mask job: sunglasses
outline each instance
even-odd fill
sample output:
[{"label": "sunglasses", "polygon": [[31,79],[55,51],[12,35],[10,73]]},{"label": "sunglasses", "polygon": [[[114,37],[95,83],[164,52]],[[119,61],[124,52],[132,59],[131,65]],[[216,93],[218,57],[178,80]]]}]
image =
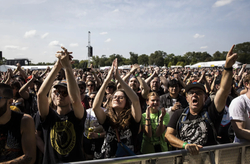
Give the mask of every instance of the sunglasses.
[{"label": "sunglasses", "polygon": [[199,91],[188,91],[188,95],[193,95],[195,93],[197,95],[201,95],[205,92]]},{"label": "sunglasses", "polygon": [[92,84],[90,84],[86,86],[90,86],[93,87],[95,85]]},{"label": "sunglasses", "polygon": [[124,96],[118,96],[114,95],[113,97],[112,95],[112,99],[114,99],[123,100],[124,98]]},{"label": "sunglasses", "polygon": [[68,92],[66,91],[61,91],[56,89],[54,92],[58,97],[59,95],[59,94],[63,96],[63,97],[67,97],[68,96]]}]

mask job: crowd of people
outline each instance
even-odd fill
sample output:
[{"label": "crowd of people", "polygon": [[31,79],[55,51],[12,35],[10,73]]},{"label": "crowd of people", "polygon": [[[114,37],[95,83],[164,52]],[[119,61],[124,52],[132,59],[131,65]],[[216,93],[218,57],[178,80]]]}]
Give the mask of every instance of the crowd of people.
[{"label": "crowd of people", "polygon": [[56,55],[57,61],[52,69],[40,70],[23,70],[19,64],[14,72],[10,69],[6,72],[1,72],[0,95],[0,162],[11,163],[35,163],[52,164],[62,162],[72,162],[97,159],[120,157],[182,149],[186,149],[191,155],[197,155],[202,147],[212,145],[236,142],[250,141],[250,121],[249,116],[250,112],[250,73],[246,68],[246,63],[240,68],[233,69],[233,65],[237,59],[237,54],[233,52],[233,45],[227,55],[225,64],[223,68],[172,68],[149,67],[141,68],[138,64],[133,64],[130,70],[119,70],[116,58],[109,70],[94,69],[91,64],[89,69],[72,69],[72,53],[63,47]]}]

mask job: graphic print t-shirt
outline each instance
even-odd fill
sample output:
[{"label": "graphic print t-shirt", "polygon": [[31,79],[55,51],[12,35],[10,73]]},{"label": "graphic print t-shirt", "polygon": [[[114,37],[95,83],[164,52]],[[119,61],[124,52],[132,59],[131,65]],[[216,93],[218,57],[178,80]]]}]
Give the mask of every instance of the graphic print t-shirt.
[{"label": "graphic print t-shirt", "polygon": [[9,122],[4,125],[0,125],[0,162],[8,161],[16,158],[22,155],[23,155],[22,147],[21,142],[21,135],[20,130],[21,120],[23,116],[23,114],[15,112],[16,111],[11,111],[11,118]]},{"label": "graphic print t-shirt", "polygon": [[[118,143],[116,135],[116,131],[110,125],[110,117],[107,116],[105,121],[103,125],[102,125],[104,128],[106,132],[106,137],[105,137],[103,145],[101,151],[102,154],[101,155],[102,158],[108,158],[115,157],[116,149],[117,151],[117,143]],[[138,123],[136,122],[132,116],[131,115],[130,123],[129,127],[125,129],[121,130],[118,131],[119,135],[121,142],[122,142],[129,148],[130,148],[133,152],[136,145],[136,139],[138,132],[140,124],[140,122]]]},{"label": "graphic print t-shirt", "polygon": [[[213,130],[209,123],[205,121],[200,121],[201,117],[202,117],[200,112],[198,115],[193,115],[189,113],[188,113],[186,121],[187,121],[187,125],[186,123],[179,129],[180,139],[186,142],[191,143],[198,144],[204,146],[213,145],[217,144],[217,143],[214,137]],[[207,108],[208,114],[210,118],[210,119],[213,123],[216,131],[218,132],[218,129],[221,122],[224,111],[224,110],[220,113],[218,113],[216,109],[213,101],[212,101]],[[185,109],[181,110],[178,110],[174,113],[169,122],[168,127],[178,130],[179,127],[176,127],[178,121],[182,114],[184,110]]]},{"label": "graphic print t-shirt", "polygon": [[80,161],[84,160],[83,156],[82,147],[82,138],[84,123],[84,119],[83,117],[80,121],[79,119],[75,117],[73,110],[71,111],[67,114],[63,116],[58,115],[58,113],[50,108],[49,113],[44,122],[42,122],[42,126],[43,130],[45,146],[45,152],[43,162],[45,164],[53,163],[66,162]]}]

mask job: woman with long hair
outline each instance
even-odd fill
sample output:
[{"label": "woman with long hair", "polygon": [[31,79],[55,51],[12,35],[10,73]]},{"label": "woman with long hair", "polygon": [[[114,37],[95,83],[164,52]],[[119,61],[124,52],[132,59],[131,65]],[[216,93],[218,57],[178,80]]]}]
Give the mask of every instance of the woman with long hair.
[{"label": "woman with long hair", "polygon": [[[97,94],[94,100],[93,105],[93,110],[100,124],[102,125],[106,132],[106,137],[104,138],[104,142],[102,146],[100,158],[108,158],[117,156],[117,147],[119,141],[125,145],[132,151],[134,151],[136,144],[136,138],[139,131],[141,116],[141,109],[139,99],[135,92],[123,81],[119,74],[117,66],[117,59],[115,59],[107,76],[103,84]],[[100,101],[103,97],[105,93],[105,90],[111,80],[113,72],[114,76],[120,84],[123,90],[119,90],[115,91],[109,104],[107,108],[107,115],[101,107],[103,101]]]},{"label": "woman with long hair", "polygon": [[87,94],[88,95],[93,92],[98,90],[95,89],[97,88],[96,87],[95,81],[91,80],[87,80],[86,82]]},{"label": "woman with long hair", "polygon": [[150,92],[147,97],[147,101],[146,102],[148,106],[145,113],[142,114],[142,119],[141,126],[142,124],[143,137],[141,149],[141,153],[145,154],[146,153],[151,153],[168,151],[168,149],[167,142],[165,142],[164,137],[165,131],[170,118],[168,113],[166,113],[165,107],[160,110],[159,109],[160,103],[160,99],[157,93],[155,92]]}]

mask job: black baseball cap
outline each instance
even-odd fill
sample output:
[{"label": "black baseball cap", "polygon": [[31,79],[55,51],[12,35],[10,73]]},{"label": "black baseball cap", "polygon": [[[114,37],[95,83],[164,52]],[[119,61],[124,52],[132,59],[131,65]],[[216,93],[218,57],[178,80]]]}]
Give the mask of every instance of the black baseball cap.
[{"label": "black baseball cap", "polygon": [[204,85],[200,83],[194,82],[190,84],[185,87],[185,92],[187,93],[190,89],[197,88],[201,89],[202,90],[206,93],[206,91]]},{"label": "black baseball cap", "polygon": [[67,81],[66,80],[62,80],[59,82],[55,85],[54,84],[54,88],[56,88],[60,86],[68,88],[67,87]]}]

